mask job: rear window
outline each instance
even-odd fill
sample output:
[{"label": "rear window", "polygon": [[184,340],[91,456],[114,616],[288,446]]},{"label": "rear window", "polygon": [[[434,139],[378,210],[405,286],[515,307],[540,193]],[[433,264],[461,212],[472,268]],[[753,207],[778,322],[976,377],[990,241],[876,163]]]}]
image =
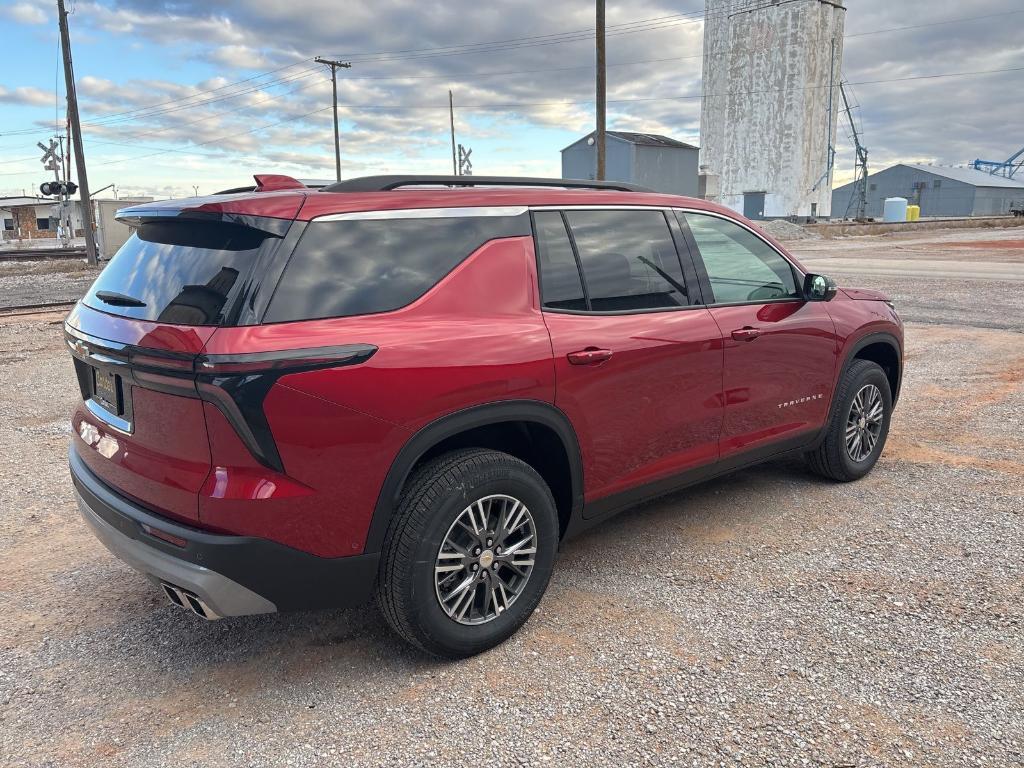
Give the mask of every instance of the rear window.
[{"label": "rear window", "polygon": [[280,239],[261,231],[233,224],[192,220],[144,223],[114,256],[84,297],[84,304],[104,312],[138,319],[185,325],[231,325],[235,322],[242,303],[240,299],[251,270],[261,250],[275,245]]},{"label": "rear window", "polygon": [[525,213],[517,216],[475,215],[452,217],[358,219],[347,218],[331,221],[313,221],[302,236],[282,276],[265,317],[265,322],[279,322],[380,313],[400,308],[418,299],[471,254],[493,238],[530,235],[529,219]]}]

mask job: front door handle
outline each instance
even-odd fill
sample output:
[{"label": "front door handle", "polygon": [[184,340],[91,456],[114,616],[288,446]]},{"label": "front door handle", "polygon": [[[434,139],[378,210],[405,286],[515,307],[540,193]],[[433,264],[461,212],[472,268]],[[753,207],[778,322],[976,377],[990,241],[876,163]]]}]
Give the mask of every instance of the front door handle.
[{"label": "front door handle", "polygon": [[587,347],[586,349],[568,353],[567,358],[570,364],[577,365],[594,365],[602,363],[608,360],[612,355],[612,351],[607,349],[601,349],[594,347]]},{"label": "front door handle", "polygon": [[752,341],[762,335],[762,330],[748,326],[743,328],[734,330],[730,333],[733,339],[739,341]]}]

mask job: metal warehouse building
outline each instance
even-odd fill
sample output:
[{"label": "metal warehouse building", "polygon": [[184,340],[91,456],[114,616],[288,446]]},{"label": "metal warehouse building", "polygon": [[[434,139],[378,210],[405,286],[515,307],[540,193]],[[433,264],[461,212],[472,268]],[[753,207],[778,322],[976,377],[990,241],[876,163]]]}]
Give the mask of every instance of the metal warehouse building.
[{"label": "metal warehouse building", "polygon": [[[898,164],[868,176],[866,217],[882,217],[884,199],[888,197],[904,197],[912,204],[921,206],[921,216],[942,217],[957,217],[1003,215],[1009,212],[1011,202],[1024,199],[1024,182],[974,169],[916,164]],[[856,209],[855,183],[851,182],[834,190],[832,196],[832,217],[853,216]]]},{"label": "metal warehouse building", "polygon": [[[696,196],[698,189],[698,147],[662,135],[616,131],[606,131],[606,178],[610,180],[635,183],[663,193]],[[561,150],[563,178],[594,179],[596,171],[596,149],[592,132]]]}]

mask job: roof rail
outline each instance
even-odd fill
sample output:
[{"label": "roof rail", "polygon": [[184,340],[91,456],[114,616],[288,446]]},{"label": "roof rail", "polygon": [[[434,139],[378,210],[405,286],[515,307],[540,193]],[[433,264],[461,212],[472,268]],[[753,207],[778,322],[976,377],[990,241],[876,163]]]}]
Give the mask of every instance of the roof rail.
[{"label": "roof rail", "polygon": [[651,192],[652,190],[628,182],[523,177],[481,176],[422,175],[379,175],[349,179],[324,187],[321,191],[332,192],[364,192],[387,191],[409,186],[440,186],[461,187],[484,186],[581,188],[632,192]]}]

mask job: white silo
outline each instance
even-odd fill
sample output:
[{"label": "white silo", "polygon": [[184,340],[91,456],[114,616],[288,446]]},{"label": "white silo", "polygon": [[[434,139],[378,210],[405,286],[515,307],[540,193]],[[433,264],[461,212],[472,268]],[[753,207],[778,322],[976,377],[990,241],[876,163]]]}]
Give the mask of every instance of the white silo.
[{"label": "white silo", "polygon": [[753,218],[788,216],[826,216],[830,214],[833,159],[839,99],[845,6],[832,0],[706,0],[705,19],[700,163],[719,178],[718,201]]}]

